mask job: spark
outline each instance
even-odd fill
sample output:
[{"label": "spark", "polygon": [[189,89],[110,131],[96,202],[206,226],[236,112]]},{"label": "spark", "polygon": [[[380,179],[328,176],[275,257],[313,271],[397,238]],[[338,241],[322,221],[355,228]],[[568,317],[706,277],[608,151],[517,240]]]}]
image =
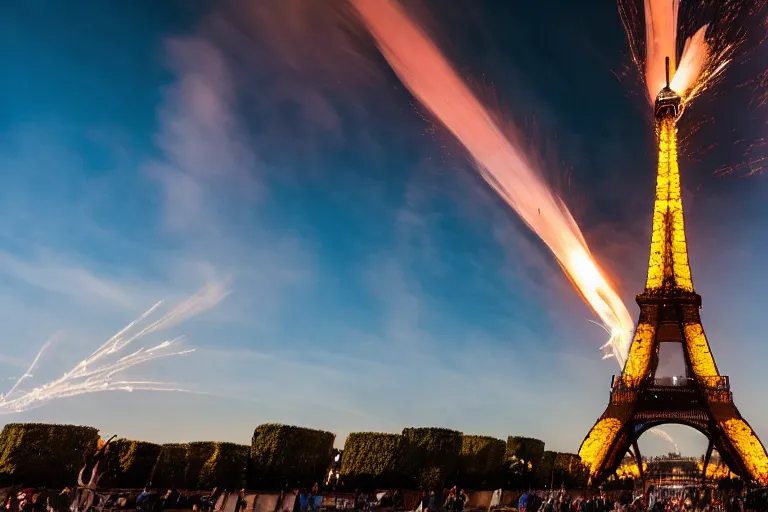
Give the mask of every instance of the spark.
[{"label": "spark", "polygon": [[759,76],[756,81],[757,83],[757,90],[759,91],[759,95],[757,101],[757,106],[765,106],[768,102],[768,70],[764,70]]},{"label": "spark", "polygon": [[350,0],[375,39],[382,54],[410,92],[451,131],[474,159],[476,170],[495,191],[549,247],[575,287],[598,316],[610,337],[603,349],[622,365],[628,352],[633,324],[627,309],[593,258],[577,224],[560,198],[551,191],[527,156],[504,135],[489,113],[477,99],[433,43],[405,13],[397,3],[391,0]]},{"label": "spark", "polygon": [[739,173],[744,177],[750,177],[762,173],[766,165],[768,165],[768,156],[758,156],[736,164],[723,166],[714,171],[714,175],[719,176],[729,175]]},{"label": "spark", "polygon": [[228,295],[225,282],[215,282],[204,287],[143,328],[139,329],[160,307],[163,301],[158,302],[110,338],[89,356],[59,378],[27,391],[22,389],[22,383],[32,377],[32,373],[46,350],[52,344],[53,339],[48,340],[38,353],[27,370],[14,384],[6,394],[0,394],[0,413],[17,413],[40,407],[54,400],[91,393],[109,391],[187,391],[171,383],[145,380],[125,380],[114,377],[135,366],[166,357],[179,356],[191,353],[195,349],[177,350],[176,346],[182,338],[178,337],[147,348],[142,347],[124,355],[124,349],[145,336],[177,325],[215,306]]},{"label": "spark", "polygon": [[[690,104],[694,99],[721,81],[724,71],[732,61],[737,51],[746,40],[746,32],[740,19],[750,14],[749,2],[742,0],[725,0],[718,5],[713,15],[708,14],[714,7],[703,1],[690,18],[708,18],[709,24],[694,20],[681,23],[679,17],[680,0],[644,0],[644,23],[634,0],[618,0],[619,14],[626,33],[632,59],[643,77],[647,90],[649,103],[653,104],[658,94],[666,84],[665,58],[670,57],[670,88],[680,95],[684,106]],[[678,29],[685,29],[693,23],[701,23],[685,41],[681,52],[677,52]]]}]

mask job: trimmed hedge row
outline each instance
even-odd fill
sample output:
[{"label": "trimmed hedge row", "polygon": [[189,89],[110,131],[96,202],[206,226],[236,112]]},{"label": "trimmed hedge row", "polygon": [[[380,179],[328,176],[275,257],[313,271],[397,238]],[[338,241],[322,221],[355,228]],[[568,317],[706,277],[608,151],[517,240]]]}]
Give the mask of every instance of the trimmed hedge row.
[{"label": "trimmed hedge row", "polygon": [[554,467],[554,462],[558,452],[550,451],[544,451],[541,459],[535,470],[535,479],[539,486],[549,486],[552,480],[552,485],[557,485],[557,482],[555,482],[553,473]]},{"label": "trimmed hedge row", "polygon": [[[107,464],[100,485],[104,487],[123,488],[141,488],[149,483],[156,488],[205,489],[220,487],[233,490],[245,487],[250,462],[255,478],[249,483],[253,486],[311,485],[322,480],[329,466],[335,435],[329,432],[289,426],[268,424],[256,428],[251,446],[219,442],[203,442],[163,445],[120,439],[111,443],[107,452]],[[100,442],[96,428],[61,425],[31,424],[7,424],[0,435],[0,485],[16,485],[20,484],[58,488],[74,485],[87,455],[93,453]]]},{"label": "trimmed hedge row", "polygon": [[554,473],[556,478],[559,477],[560,483],[565,485],[568,488],[584,487],[587,483],[588,479],[588,471],[578,454],[572,453],[563,453],[561,452],[556,455],[554,462]]},{"label": "trimmed hedge row", "polygon": [[95,451],[99,437],[97,429],[83,426],[27,423],[23,424],[13,423],[5,425],[0,436],[0,474],[4,484],[12,484],[37,485],[41,483],[51,487],[61,487],[74,484],[83,463],[85,454]]},{"label": "trimmed hedge row", "polygon": [[[341,461],[342,482],[349,488],[417,488],[438,490],[448,484],[458,484],[466,488],[496,488],[512,484],[514,488],[549,484],[550,480],[573,487],[586,483],[586,472],[578,455],[545,451],[543,442],[535,439],[511,436],[506,442],[487,436],[464,435],[458,431],[439,428],[405,428],[401,434],[353,433],[347,438]],[[106,472],[100,483],[101,487],[122,488],[141,488],[150,483],[154,488],[199,489],[223,488],[234,490],[243,487],[272,489],[291,487],[309,487],[323,480],[332,464],[334,433],[286,425],[266,424],[256,428],[250,446],[219,442],[202,442],[163,445],[123,439],[112,442],[107,453]],[[92,453],[100,441],[96,428],[64,425],[8,424],[0,435],[0,484],[20,484],[58,488],[73,485],[87,454]]]},{"label": "trimmed hedge row", "polygon": [[186,476],[188,444],[171,443],[163,445],[152,473],[151,480],[151,486],[166,489],[186,487]]},{"label": "trimmed hedge row", "polygon": [[299,427],[276,424],[265,424],[256,428],[253,435],[250,453],[251,468],[248,483],[259,488],[283,488],[287,486],[310,486],[323,480],[330,465],[335,433]]},{"label": "trimmed hedge row", "polygon": [[505,460],[509,463],[514,459],[525,461],[526,465],[529,463],[534,471],[541,461],[545,451],[545,443],[540,440],[532,438],[517,436],[510,436],[507,440],[505,456]]},{"label": "trimmed hedge row", "polygon": [[215,443],[211,442],[195,442],[187,444],[186,456],[186,465],[184,473],[184,481],[182,487],[188,489],[192,488],[196,489],[200,489],[201,474],[204,466],[214,454],[215,449]]},{"label": "trimmed hedge row", "polygon": [[462,486],[477,488],[495,488],[503,479],[503,462],[505,451],[505,441],[485,436],[466,436],[457,431],[437,428],[406,428],[401,435],[381,433],[350,433],[344,447],[341,470],[341,479],[347,487],[367,489],[403,487],[407,488],[440,489],[447,483],[459,482]]},{"label": "trimmed hedge row", "polygon": [[497,487],[505,455],[506,445],[502,440],[487,436],[466,435],[462,437],[462,444],[459,458],[460,480],[463,487],[476,488],[490,488]]},{"label": "trimmed hedge row", "polygon": [[406,428],[402,431],[402,435],[405,440],[405,451],[402,461],[402,470],[407,483],[413,484],[422,489],[441,489],[449,478],[455,478],[458,469],[459,455],[462,444],[462,433],[454,430],[439,428]]},{"label": "trimmed hedge row", "polygon": [[404,439],[402,435],[385,433],[360,433],[350,433],[345,442],[340,473],[343,475],[343,480],[349,487],[366,489],[379,487],[384,488],[394,488],[400,485],[400,477],[398,464],[402,457],[404,448]]},{"label": "trimmed hedge row", "polygon": [[210,489],[217,487],[233,490],[245,487],[249,447],[232,443],[218,442],[195,442],[186,444],[171,444],[163,445],[153,472],[152,485],[160,488],[191,489]]},{"label": "trimmed hedge row", "polygon": [[100,482],[101,487],[130,489],[142,488],[146,485],[160,454],[162,447],[157,444],[139,441],[123,439],[118,439],[110,443],[108,450],[107,470]]},{"label": "trimmed hedge row", "polygon": [[538,484],[541,486],[549,486],[551,481],[553,486],[565,485],[568,488],[582,487],[586,485],[588,478],[588,472],[578,454],[549,451],[545,451],[536,473]]},{"label": "trimmed hedge row", "polygon": [[[189,487],[199,489],[210,489],[217,487],[233,490],[242,488],[246,486],[247,470],[249,459],[250,446],[232,443],[218,442],[213,444],[213,451],[203,465],[197,477],[196,487]],[[188,480],[190,486],[194,480]]]}]

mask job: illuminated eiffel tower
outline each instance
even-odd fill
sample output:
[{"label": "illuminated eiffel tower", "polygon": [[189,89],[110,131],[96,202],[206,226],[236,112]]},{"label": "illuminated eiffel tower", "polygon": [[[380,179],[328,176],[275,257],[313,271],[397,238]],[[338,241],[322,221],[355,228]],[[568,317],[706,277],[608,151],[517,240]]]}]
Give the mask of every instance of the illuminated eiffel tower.
[{"label": "illuminated eiffel tower", "polygon": [[[676,119],[680,112],[681,98],[667,86],[658,95],[655,105],[656,128],[659,151],[656,191],[649,264],[645,291],[635,298],[640,308],[640,315],[628,358],[621,374],[613,379],[608,406],[581,444],[579,454],[589,470],[591,485],[597,485],[614,473],[625,455],[630,452],[635,458],[642,474],[642,463],[637,441],[644,432],[659,425],[672,423],[690,426],[709,438],[702,478],[705,474],[714,447],[731,470],[744,479],[768,484],[768,454],[755,433],[734,405],[728,377],[720,375],[701,324],[700,316],[701,298],[694,290],[688,259],[677,157],[677,138]],[[661,343],[682,343],[686,377],[662,379],[656,377]]]}]

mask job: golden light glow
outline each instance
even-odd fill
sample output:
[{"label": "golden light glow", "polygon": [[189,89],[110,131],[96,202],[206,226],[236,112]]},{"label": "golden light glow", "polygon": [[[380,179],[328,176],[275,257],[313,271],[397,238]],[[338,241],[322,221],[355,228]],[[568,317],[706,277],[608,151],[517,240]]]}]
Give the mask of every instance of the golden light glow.
[{"label": "golden light glow", "polygon": [[636,381],[646,376],[650,369],[651,358],[654,348],[654,342],[656,330],[656,326],[646,323],[640,323],[636,329],[629,356],[623,372],[622,377],[626,382]]},{"label": "golden light glow", "polygon": [[719,374],[717,369],[707,341],[706,336],[700,323],[684,324],[684,334],[687,342],[686,346],[693,371],[697,376],[702,378],[718,376]]},{"label": "golden light glow", "polygon": [[[731,476],[731,472],[727,465],[721,462],[715,463],[710,462],[707,467],[706,474],[706,479],[717,479],[728,478]],[[699,472],[703,471],[703,463],[699,461],[698,466]]]},{"label": "golden light glow", "polygon": [[[636,479],[640,477],[639,467],[636,462],[628,462],[618,466],[617,473],[623,478],[631,478]],[[643,471],[646,472],[647,470],[647,463],[643,461]]]},{"label": "golden light glow", "polygon": [[744,420],[736,418],[724,420],[720,424],[725,433],[743,460],[753,478],[759,481],[764,485],[768,484],[768,456],[764,448],[752,429]]},{"label": "golden light glow", "polygon": [[693,287],[687,252],[677,156],[677,135],[674,117],[667,116],[657,121],[658,141],[659,149],[655,206],[654,204],[653,226],[646,291],[660,290],[666,286],[671,286],[687,292],[693,292]]},{"label": "golden light glow", "polygon": [[615,418],[605,418],[598,421],[592,429],[580,448],[579,455],[589,470],[591,476],[595,476],[595,472],[601,464],[606,456],[611,445],[622,427],[622,422]]}]

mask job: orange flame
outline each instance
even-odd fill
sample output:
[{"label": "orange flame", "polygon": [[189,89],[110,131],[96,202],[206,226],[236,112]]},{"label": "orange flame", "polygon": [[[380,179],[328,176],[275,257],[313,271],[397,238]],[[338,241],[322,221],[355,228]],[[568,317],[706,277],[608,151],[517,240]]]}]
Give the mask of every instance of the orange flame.
[{"label": "orange flame", "polygon": [[[685,41],[680,61],[677,62],[677,41],[679,0],[644,0],[645,22],[645,78],[649,100],[652,105],[658,94],[666,84],[665,58],[670,57],[670,88],[681,96],[684,103],[689,103],[718,79],[729,62],[737,42],[725,44],[718,51],[714,51],[706,38],[708,25],[704,25]],[[635,52],[637,45],[632,34],[633,27],[624,20],[631,49]],[[627,8],[622,4],[628,0],[619,0],[620,13],[626,17]]]},{"label": "orange flame", "polygon": [[396,2],[391,0],[350,0],[376,41],[381,52],[407,88],[427,108],[457,137],[474,159],[477,170],[489,185],[509,204],[552,251],[572,282],[600,319],[610,338],[604,347],[607,357],[614,356],[622,366],[629,348],[633,323],[626,308],[594,260],[578,226],[564,204],[547,186],[526,155],[511,143],[494,122],[491,116],[456,73],[434,44],[404,12]]}]

